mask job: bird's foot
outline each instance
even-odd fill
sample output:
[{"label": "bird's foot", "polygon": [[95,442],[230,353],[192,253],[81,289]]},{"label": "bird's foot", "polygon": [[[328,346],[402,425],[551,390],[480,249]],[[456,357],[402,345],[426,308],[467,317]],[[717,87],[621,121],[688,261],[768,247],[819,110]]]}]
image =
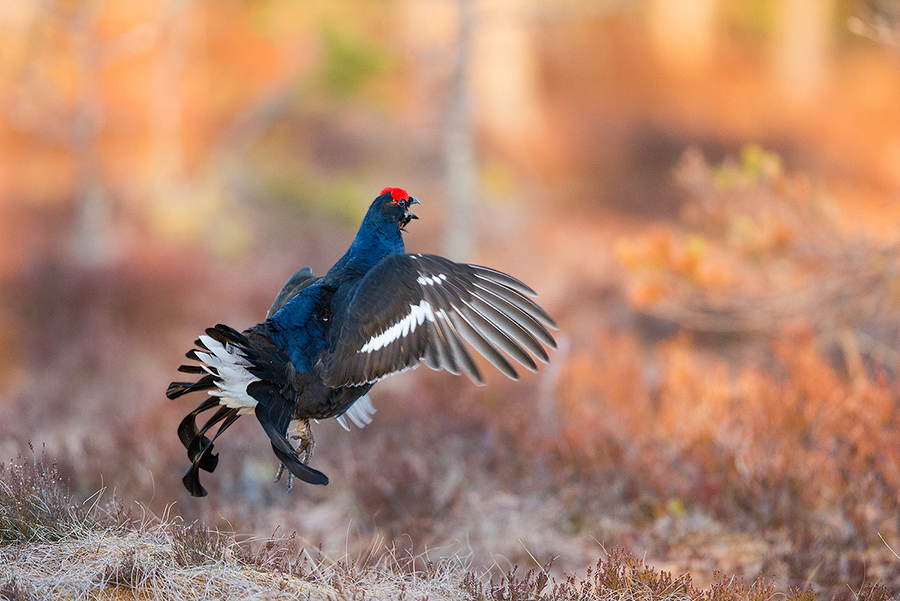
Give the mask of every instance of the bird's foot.
[{"label": "bird's foot", "polygon": [[[286,470],[284,464],[280,464],[277,473],[275,477],[275,483],[278,483]],[[294,474],[288,471],[287,491],[290,492],[292,491],[294,478]]]}]

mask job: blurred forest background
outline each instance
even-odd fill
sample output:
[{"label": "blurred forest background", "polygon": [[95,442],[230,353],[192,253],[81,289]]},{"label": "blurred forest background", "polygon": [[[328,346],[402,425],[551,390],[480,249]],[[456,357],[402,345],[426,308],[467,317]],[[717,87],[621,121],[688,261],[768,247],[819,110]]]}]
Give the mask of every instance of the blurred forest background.
[{"label": "blurred forest background", "polygon": [[[0,343],[0,460],[34,448],[57,461],[80,499],[104,491],[159,515],[168,511],[252,536],[295,532],[312,547],[362,557],[393,549],[434,558],[454,554],[481,567],[530,566],[556,556],[555,569],[581,573],[608,549],[622,545],[655,566],[709,581],[714,569],[844,595],[875,579],[900,588],[900,488],[900,2],[852,0],[151,0],[3,0],[0,4]],[[486,387],[424,369],[389,379],[374,389],[375,423],[347,433],[331,422],[317,425],[314,465],[332,476],[328,488],[298,485],[291,495],[272,481],[277,466],[262,431],[243,419],[222,438],[219,470],[204,479],[211,496],[192,500],[179,482],[188,465],[174,429],[190,405],[166,400],[164,390],[198,332],[220,321],[241,329],[259,321],[286,277],[305,264],[320,274],[343,253],[373,195],[386,186],[401,186],[423,201],[407,237],[407,249],[492,265],[532,284],[562,327],[550,366],[515,383],[492,377]]]}]

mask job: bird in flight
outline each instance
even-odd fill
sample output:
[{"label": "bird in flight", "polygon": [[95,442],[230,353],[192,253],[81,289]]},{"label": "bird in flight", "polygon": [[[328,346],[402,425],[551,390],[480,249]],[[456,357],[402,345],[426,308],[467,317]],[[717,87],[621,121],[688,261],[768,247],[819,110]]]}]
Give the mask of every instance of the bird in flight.
[{"label": "bird in flight", "polygon": [[[484,384],[470,347],[512,379],[519,378],[511,360],[534,372],[538,361],[549,362],[547,348],[557,347],[549,330],[558,328],[552,318],[530,298],[537,293],[516,278],[488,267],[457,263],[433,254],[406,254],[401,233],[415,216],[409,209],[420,202],[399,188],[386,188],[373,200],[349,249],[323,276],[315,276],[307,266],[293,275],[278,294],[264,321],[241,332],[222,324],[207,329],[186,356],[193,362],[179,367],[179,371],[198,376],[196,381],[170,383],[166,394],[171,400],[193,392],[206,392],[206,398],[179,423],[178,434],[191,464],[182,482],[193,497],[208,494],[199,481],[199,470],[213,472],[219,460],[212,443],[243,414],[254,414],[268,436],[280,465],[276,482],[286,468],[290,474],[289,489],[295,476],[306,483],[326,485],[329,477],[308,465],[314,442],[309,421],[335,417],[346,428],[346,416],[359,426],[369,422],[374,411],[367,393],[377,381],[424,363],[433,369],[465,374],[477,384]],[[215,410],[199,429],[196,416]]]}]

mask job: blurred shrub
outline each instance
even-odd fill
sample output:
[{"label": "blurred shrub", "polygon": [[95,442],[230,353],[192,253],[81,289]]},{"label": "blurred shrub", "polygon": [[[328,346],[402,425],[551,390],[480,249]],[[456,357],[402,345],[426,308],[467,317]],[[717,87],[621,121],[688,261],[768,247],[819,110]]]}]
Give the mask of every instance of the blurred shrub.
[{"label": "blurred shrub", "polygon": [[779,157],[756,146],[745,147],[739,161],[710,166],[696,150],[686,153],[677,173],[679,183],[690,195],[678,227],[657,227],[644,236],[618,241],[617,254],[630,276],[630,298],[638,310],[669,320],[694,331],[735,333],[776,332],[786,323],[799,320],[812,323],[820,333],[833,333],[844,327],[864,327],[868,321],[895,314],[900,308],[900,256],[897,246],[847,232],[839,208],[801,176],[786,173]]},{"label": "blurred shrub", "polygon": [[[660,504],[671,498],[689,499],[723,516],[738,511],[765,525],[822,531],[813,516],[829,513],[839,526],[833,529],[844,542],[871,541],[877,532],[898,530],[894,519],[900,509],[900,451],[894,434],[898,429],[898,404],[891,375],[897,367],[895,351],[876,338],[899,330],[897,294],[900,257],[895,246],[843,233],[838,212],[801,177],[788,177],[778,156],[751,145],[743,151],[739,162],[710,167],[696,152],[686,154],[678,178],[692,194],[682,219],[687,232],[662,227],[643,237],[619,243],[619,256],[633,278],[632,299],[640,311],[675,321],[687,330],[771,334],[770,352],[747,355],[754,345],[746,339],[731,361],[709,357],[693,336],[683,335],[658,346],[656,363],[662,367],[656,391],[612,399],[632,406],[617,417],[635,425],[627,429],[639,446],[667,446],[665,485],[656,487]],[[586,448],[581,431],[592,427],[573,399],[573,448]],[[636,454],[649,472],[660,452],[645,448]],[[827,349],[836,342],[843,361],[837,365]],[[629,352],[632,372],[639,368],[642,358]],[[576,399],[585,392],[575,387],[565,397]],[[573,379],[591,387],[587,372]],[[599,382],[593,387],[609,396],[608,385]]]},{"label": "blurred shrub", "polygon": [[[616,549],[608,557],[600,559],[594,568],[589,568],[583,579],[571,576],[559,582],[548,574],[550,563],[539,570],[529,570],[523,575],[517,574],[517,567],[500,578],[498,582],[485,583],[470,572],[463,578],[463,589],[472,601],[560,601],[641,599],[707,601],[769,601],[777,596],[784,596],[787,601],[815,601],[819,596],[810,588],[791,588],[786,595],[776,595],[774,585],[760,576],[747,587],[742,579],[729,577],[717,572],[711,587],[704,589],[695,587],[688,573],[674,579],[670,573],[649,568],[640,558]],[[868,583],[855,596],[860,601],[885,601],[891,597],[891,589],[879,583]]]},{"label": "blurred shrub", "polygon": [[[649,523],[700,513],[784,543],[784,551],[769,555],[788,570],[791,584],[814,581],[818,586],[870,581],[873,572],[890,582],[900,576],[900,570],[885,551],[885,562],[873,571],[872,553],[885,547],[881,537],[900,538],[900,442],[900,397],[897,393],[900,257],[896,246],[846,231],[838,209],[801,177],[787,174],[779,157],[758,147],[747,147],[738,161],[709,166],[698,153],[687,153],[677,175],[691,196],[679,223],[659,225],[644,234],[618,242],[616,251],[628,275],[626,286],[636,312],[674,325],[661,340],[642,340],[641,331],[597,331],[585,346],[574,350],[559,380],[556,401],[561,427],[560,460],[583,481],[618,492],[633,521]],[[883,593],[873,588],[868,593],[872,599]]]},{"label": "blurred shrub", "polygon": [[410,538],[420,544],[441,540],[434,535],[441,528],[445,518],[450,516],[460,500],[467,460],[453,444],[439,438],[438,432],[429,428],[404,428],[405,432],[400,432],[373,440],[356,456],[350,476],[352,494],[363,515],[394,544],[407,545],[403,538]]}]

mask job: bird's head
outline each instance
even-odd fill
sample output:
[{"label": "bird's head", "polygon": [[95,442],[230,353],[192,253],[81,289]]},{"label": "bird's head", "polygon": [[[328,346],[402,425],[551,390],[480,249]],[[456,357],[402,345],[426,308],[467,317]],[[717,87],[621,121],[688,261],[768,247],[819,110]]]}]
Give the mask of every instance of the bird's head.
[{"label": "bird's head", "polygon": [[412,219],[418,219],[417,216],[409,211],[409,207],[414,204],[420,204],[417,199],[409,196],[407,192],[400,188],[388,187],[383,189],[370,208],[370,212],[373,211],[382,219],[386,222],[397,224],[400,230],[405,231],[404,228]]}]

